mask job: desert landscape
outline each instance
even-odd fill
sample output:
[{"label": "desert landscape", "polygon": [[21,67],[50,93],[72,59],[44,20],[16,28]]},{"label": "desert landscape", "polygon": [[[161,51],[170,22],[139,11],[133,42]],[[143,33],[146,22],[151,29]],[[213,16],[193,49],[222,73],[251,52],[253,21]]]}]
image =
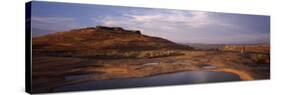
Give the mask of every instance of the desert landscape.
[{"label": "desert landscape", "polygon": [[[214,12],[170,9],[104,5],[65,3],[58,3],[39,1],[32,1],[31,5],[32,9],[30,17],[26,18],[27,27],[26,28],[26,71],[27,75],[26,80],[27,92],[34,94],[43,93],[94,90],[145,87],[194,84],[258,80],[265,80],[270,79],[270,66],[271,62],[270,57],[270,16],[262,15]],[[32,54],[28,54],[30,50]]]},{"label": "desert landscape", "polygon": [[[266,43],[248,44],[221,44],[217,45],[205,44],[187,44],[177,43],[164,38],[151,36],[143,34],[141,30],[131,30],[120,27],[102,26],[95,26],[86,28],[74,29],[67,31],[57,32],[32,38],[32,92],[35,93],[58,92],[63,91],[71,91],[74,89],[68,90],[60,90],[59,88],[92,81],[97,81],[120,79],[134,79],[172,74],[180,72],[219,72],[240,77],[239,79],[233,81],[246,80],[253,80],[270,79],[270,45]],[[205,83],[209,81],[197,82],[200,83]],[[213,81],[216,82],[223,82],[221,81]]]}]

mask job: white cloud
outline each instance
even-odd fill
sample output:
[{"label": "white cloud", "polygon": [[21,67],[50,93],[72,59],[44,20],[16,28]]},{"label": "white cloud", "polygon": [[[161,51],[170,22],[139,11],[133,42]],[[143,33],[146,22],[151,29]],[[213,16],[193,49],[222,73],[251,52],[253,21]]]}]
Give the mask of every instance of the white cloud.
[{"label": "white cloud", "polygon": [[75,26],[74,20],[73,18],[61,17],[32,17],[31,19],[32,23],[32,27],[35,28],[49,30],[54,30],[59,31],[66,30],[72,28],[76,27]]},{"label": "white cloud", "polygon": [[177,10],[168,10],[170,11],[160,12],[154,11],[142,12],[138,13],[135,11],[134,10],[135,13],[130,13],[122,15],[125,17],[123,17],[105,16],[102,21],[104,25],[117,26],[133,26],[137,24],[137,26],[143,26],[142,28],[156,27],[160,28],[157,26],[165,27],[165,29],[179,28],[178,27],[178,26],[185,27],[193,28],[197,28],[198,29],[207,27],[210,25],[226,26],[228,27],[232,26],[231,24],[227,23],[223,23],[220,21],[216,21],[218,20],[209,17],[209,13],[205,12],[190,12],[188,13],[183,11]]},{"label": "white cloud", "polygon": [[[203,27],[204,26],[208,24],[208,17],[207,13],[203,12],[192,12],[191,15],[189,15],[186,13],[182,11],[178,11],[174,10],[175,11],[163,12],[165,13],[159,12],[152,12],[148,14],[125,14],[125,16],[127,16],[131,22],[136,23],[142,23],[147,25],[151,25],[157,23],[158,23],[157,27],[159,25],[170,26],[170,24],[180,24],[180,23],[190,27],[197,28]],[[116,21],[116,19],[115,18],[114,22],[119,23],[121,22],[120,21]],[[111,18],[111,22],[112,24],[112,20]],[[123,23],[125,22],[121,21]],[[108,21],[110,21],[109,19]]]},{"label": "white cloud", "polygon": [[[216,15],[212,13],[198,11],[196,12],[190,12],[178,10],[159,11],[155,11],[151,10],[153,11],[137,12],[139,11],[129,12],[120,16],[104,16],[101,20],[101,25],[110,26],[118,26],[123,27],[129,29],[136,29],[141,30],[143,34],[165,38],[177,42],[191,42],[204,43],[209,42],[214,43],[239,41],[242,39],[254,40],[260,38],[264,35],[252,35],[245,34],[240,32],[244,30],[240,26],[227,21],[223,21],[222,19],[216,18],[212,15]],[[219,35],[228,35],[226,36],[217,36]]]},{"label": "white cloud", "polygon": [[205,12],[191,12],[192,15],[186,22],[187,25],[195,28],[201,28],[206,26],[210,24],[212,24],[210,18],[209,18],[207,13]]}]

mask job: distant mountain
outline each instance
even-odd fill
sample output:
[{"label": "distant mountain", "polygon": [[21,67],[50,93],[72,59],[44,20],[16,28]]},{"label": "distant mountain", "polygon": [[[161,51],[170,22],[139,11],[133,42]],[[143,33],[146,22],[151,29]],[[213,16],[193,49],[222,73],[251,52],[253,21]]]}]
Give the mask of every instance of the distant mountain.
[{"label": "distant mountain", "polygon": [[76,29],[68,31],[62,32],[58,32],[46,35],[32,38],[32,46],[33,54],[36,55],[62,56],[73,57],[81,57],[104,58],[120,58],[129,57],[140,58],[151,57],[164,56],[180,54],[175,51],[180,50],[190,50],[191,47],[184,45],[180,45],[165,39],[156,37],[153,37],[141,34],[141,32],[137,30],[126,30],[120,27],[112,27],[98,26],[96,27],[92,27],[80,29]]},{"label": "distant mountain", "polygon": [[224,46],[223,44],[207,44],[193,43],[182,43],[183,45],[187,45],[193,47],[194,49],[207,50],[211,50],[218,49]]}]

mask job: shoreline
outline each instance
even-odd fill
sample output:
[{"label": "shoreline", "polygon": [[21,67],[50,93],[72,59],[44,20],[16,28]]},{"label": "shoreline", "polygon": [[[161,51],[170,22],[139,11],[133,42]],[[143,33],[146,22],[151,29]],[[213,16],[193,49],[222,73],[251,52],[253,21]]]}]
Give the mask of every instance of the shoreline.
[{"label": "shoreline", "polygon": [[[54,57],[37,57],[32,60],[39,62],[41,62],[39,67],[32,67],[36,68],[34,75],[35,79],[33,84],[36,89],[33,89],[34,93],[53,92],[53,89],[63,86],[68,85],[89,81],[100,80],[116,79],[127,78],[134,78],[155,76],[163,74],[166,74],[190,71],[208,71],[229,73],[237,75],[240,77],[241,81],[248,80],[269,79],[270,72],[269,71],[268,64],[261,65],[256,65],[252,61],[245,58],[238,53],[232,52],[224,52],[202,51],[184,51],[184,55],[159,58],[139,59],[100,60],[96,60],[76,58]],[[64,80],[65,76],[74,75],[88,74],[89,73],[100,73],[96,75],[79,80],[69,81]],[[51,71],[47,69],[45,70],[46,66],[51,66],[54,70]],[[204,68],[209,66],[213,67],[215,68]],[[47,75],[51,77],[43,78]],[[51,64],[48,62],[57,62]],[[266,68],[264,70],[258,68]],[[47,60],[46,62],[42,60]]]}]

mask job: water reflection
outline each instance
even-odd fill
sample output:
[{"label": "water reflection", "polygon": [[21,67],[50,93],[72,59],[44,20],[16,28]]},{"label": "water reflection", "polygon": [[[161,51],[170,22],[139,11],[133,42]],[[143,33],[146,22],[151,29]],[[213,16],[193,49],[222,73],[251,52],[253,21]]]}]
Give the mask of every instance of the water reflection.
[{"label": "water reflection", "polygon": [[92,90],[103,89],[122,88],[134,87],[153,86],[169,85],[186,84],[202,83],[217,82],[236,81],[240,80],[239,76],[237,75],[221,72],[200,71],[190,71],[188,72],[182,72],[167,74],[165,74],[154,76],[139,78],[122,79],[106,80],[94,81],[90,81],[72,85],[65,86],[54,89],[54,91],[66,91],[85,90]]}]

